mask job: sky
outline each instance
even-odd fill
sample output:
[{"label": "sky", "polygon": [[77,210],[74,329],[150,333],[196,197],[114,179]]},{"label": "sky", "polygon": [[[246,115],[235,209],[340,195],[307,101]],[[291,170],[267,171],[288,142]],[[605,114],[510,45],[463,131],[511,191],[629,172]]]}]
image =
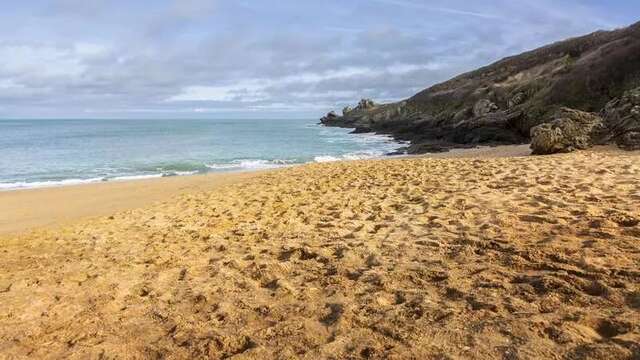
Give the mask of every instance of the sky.
[{"label": "sky", "polygon": [[461,73],[548,43],[598,30],[619,28],[640,20],[640,2],[625,0],[485,0],[322,0],[234,0],[47,0],[7,1],[0,12],[0,118],[316,118],[332,109],[340,109],[365,97],[381,102],[404,99],[423,89]]}]

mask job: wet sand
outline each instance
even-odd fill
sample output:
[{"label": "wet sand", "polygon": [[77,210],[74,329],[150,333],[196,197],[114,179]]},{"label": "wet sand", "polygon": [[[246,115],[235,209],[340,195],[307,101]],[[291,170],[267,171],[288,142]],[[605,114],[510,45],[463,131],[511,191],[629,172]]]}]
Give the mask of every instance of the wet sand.
[{"label": "wet sand", "polygon": [[208,188],[195,188],[162,200],[102,216],[0,237],[0,354],[7,357],[99,358],[291,358],[526,359],[542,358],[635,359],[640,353],[640,153],[600,150],[542,157],[508,156],[491,152],[454,158],[411,158],[312,164],[268,172]]},{"label": "wet sand", "polygon": [[8,191],[0,191],[0,234],[17,233],[31,229],[72,223],[83,219],[111,214],[115,212],[149,205],[155,202],[169,199],[181,193],[211,190],[221,185],[241,181],[257,175],[261,172],[245,172],[241,173],[226,173],[125,181],[110,182]]}]

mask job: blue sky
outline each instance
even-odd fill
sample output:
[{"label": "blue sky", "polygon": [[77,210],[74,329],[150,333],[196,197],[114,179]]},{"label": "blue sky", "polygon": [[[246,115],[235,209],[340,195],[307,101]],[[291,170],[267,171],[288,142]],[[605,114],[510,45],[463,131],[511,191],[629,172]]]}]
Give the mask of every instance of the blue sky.
[{"label": "blue sky", "polygon": [[405,98],[424,88],[460,73],[550,42],[603,29],[622,27],[640,20],[640,1],[549,0],[428,1],[413,0],[293,1],[151,0],[31,0],[4,4],[0,18],[0,118],[201,118],[317,117],[329,110],[357,102],[360,97],[370,97],[378,101],[392,101]]}]

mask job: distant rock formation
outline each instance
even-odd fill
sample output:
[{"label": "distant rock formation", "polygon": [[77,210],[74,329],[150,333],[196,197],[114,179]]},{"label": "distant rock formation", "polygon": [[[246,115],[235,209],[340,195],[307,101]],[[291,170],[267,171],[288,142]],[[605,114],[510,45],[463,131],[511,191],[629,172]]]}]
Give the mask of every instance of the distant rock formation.
[{"label": "distant rock formation", "polygon": [[[369,99],[362,99],[355,108],[345,108],[341,117],[333,113],[322,118],[321,122],[328,126],[358,128],[358,132],[369,131],[393,135],[397,139],[410,141],[411,145],[405,150],[420,152],[457,147],[525,143],[531,140],[532,128],[557,119],[558,109],[568,108],[591,113],[600,113],[605,127],[612,131],[595,143],[614,142],[627,149],[638,148],[640,142],[637,115],[640,111],[637,90],[631,90],[640,87],[640,22],[629,27],[612,31],[600,31],[588,35],[559,42],[500,61],[433,86],[404,101],[387,104],[378,104]],[[568,129],[569,121],[562,121],[539,129],[536,133],[551,135],[550,129]],[[574,142],[563,147],[563,151],[580,144]]]},{"label": "distant rock formation", "polygon": [[328,125],[331,125],[333,121],[335,121],[339,118],[335,111],[331,111],[325,115],[321,120],[321,123]]}]

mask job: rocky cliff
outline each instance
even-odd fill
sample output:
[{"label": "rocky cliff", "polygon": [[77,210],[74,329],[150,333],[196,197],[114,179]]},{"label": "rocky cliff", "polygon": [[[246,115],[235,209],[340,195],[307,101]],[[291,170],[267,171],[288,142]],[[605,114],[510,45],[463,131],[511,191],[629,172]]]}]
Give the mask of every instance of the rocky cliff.
[{"label": "rocky cliff", "polygon": [[[377,104],[370,100],[363,100],[354,108],[345,108],[341,116],[332,111],[320,120],[324,125],[355,128],[357,132],[374,132],[392,134],[398,139],[411,141],[408,153],[432,152],[454,147],[522,143],[530,141],[531,131],[535,126],[554,120],[560,110],[566,108],[587,112],[606,112],[605,106],[615,101],[629,102],[630,91],[640,86],[640,22],[629,27],[612,31],[599,31],[588,35],[559,42],[500,61],[433,86],[399,103]],[[608,139],[617,142],[626,137],[637,140],[626,131],[628,127],[620,129]],[[607,139],[607,135],[599,133],[599,140]]]}]

